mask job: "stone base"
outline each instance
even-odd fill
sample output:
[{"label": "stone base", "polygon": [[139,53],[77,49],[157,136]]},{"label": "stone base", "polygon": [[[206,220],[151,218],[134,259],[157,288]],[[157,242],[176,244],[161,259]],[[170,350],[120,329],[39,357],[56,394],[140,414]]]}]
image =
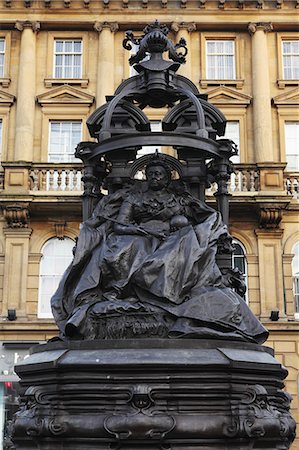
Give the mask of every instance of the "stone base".
[{"label": "stone base", "polygon": [[287,372],[274,357],[271,349],[253,344],[226,341],[153,339],[149,340],[88,341],[73,341],[67,344],[59,342],[38,346],[32,355],[16,368],[23,390],[21,406],[13,425],[13,439],[17,450],[65,450],[198,450],[284,450],[289,449],[295,433],[295,423],[289,413],[290,397],[281,390]]}]

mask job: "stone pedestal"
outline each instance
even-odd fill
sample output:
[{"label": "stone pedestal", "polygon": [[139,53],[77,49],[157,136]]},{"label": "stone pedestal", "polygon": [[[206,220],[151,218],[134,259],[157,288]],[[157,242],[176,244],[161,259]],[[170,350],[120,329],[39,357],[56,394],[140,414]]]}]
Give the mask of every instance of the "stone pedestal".
[{"label": "stone pedestal", "polygon": [[39,449],[44,450],[96,450],[118,449],[123,450],[211,450],[288,449],[294,437],[295,423],[289,413],[289,396],[282,391],[286,371],[275,359],[269,348],[247,343],[200,340],[166,340],[74,341],[69,344],[52,343],[36,348],[31,356],[15,369],[21,378],[22,398],[23,403],[15,419],[13,437],[17,450]]}]

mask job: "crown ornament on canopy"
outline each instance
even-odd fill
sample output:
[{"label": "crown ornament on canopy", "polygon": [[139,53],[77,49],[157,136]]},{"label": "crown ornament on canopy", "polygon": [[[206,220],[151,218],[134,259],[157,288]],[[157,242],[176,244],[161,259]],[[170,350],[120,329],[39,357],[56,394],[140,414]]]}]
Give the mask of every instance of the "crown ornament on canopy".
[{"label": "crown ornament on canopy", "polygon": [[[174,45],[168,37],[169,30],[166,25],[161,25],[157,19],[155,22],[145,27],[143,31],[143,36],[136,38],[131,30],[126,32],[126,37],[123,42],[123,47],[127,50],[132,50],[132,43],[139,46],[137,53],[131,56],[129,60],[130,65],[141,62],[149,52],[150,55],[150,59],[158,58],[163,61],[162,54],[167,51],[170,59],[175,62],[182,64],[186,62],[186,56],[188,52],[185,39],[181,38],[179,42]],[[179,48],[183,51],[178,52]]]}]

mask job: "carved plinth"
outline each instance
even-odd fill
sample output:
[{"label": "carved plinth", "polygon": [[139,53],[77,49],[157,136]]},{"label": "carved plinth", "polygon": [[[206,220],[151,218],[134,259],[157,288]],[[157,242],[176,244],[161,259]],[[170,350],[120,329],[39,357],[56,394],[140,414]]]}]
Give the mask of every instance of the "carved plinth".
[{"label": "carved plinth", "polygon": [[161,340],[148,340],[95,341],[91,342],[74,341],[69,344],[51,343],[40,347],[16,369],[20,377],[23,391],[22,404],[13,424],[13,439],[18,450],[33,449],[56,450],[62,449],[75,450],[103,449],[136,450],[211,450],[288,449],[294,437],[295,423],[289,413],[289,396],[282,391],[286,371],[275,359],[269,348],[247,343],[222,341],[192,340]]}]

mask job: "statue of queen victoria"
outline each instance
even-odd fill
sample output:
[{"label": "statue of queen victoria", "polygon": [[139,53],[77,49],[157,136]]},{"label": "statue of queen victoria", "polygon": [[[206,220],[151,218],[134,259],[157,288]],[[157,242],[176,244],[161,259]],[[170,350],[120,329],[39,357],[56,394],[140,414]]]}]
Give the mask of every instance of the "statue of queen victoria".
[{"label": "statue of queen victoria", "polygon": [[146,182],[135,180],[133,185],[103,197],[95,207],[92,217],[84,222],[81,229],[73,260],[52,300],[53,312],[62,334],[68,338],[83,339],[105,339],[145,337],[222,337],[262,343],[268,334],[248,308],[244,300],[227,283],[216,263],[217,246],[224,241],[230,244],[231,239],[219,213],[191,195],[180,180],[172,180],[172,170],[165,156],[157,154],[149,158],[145,168]]}]

